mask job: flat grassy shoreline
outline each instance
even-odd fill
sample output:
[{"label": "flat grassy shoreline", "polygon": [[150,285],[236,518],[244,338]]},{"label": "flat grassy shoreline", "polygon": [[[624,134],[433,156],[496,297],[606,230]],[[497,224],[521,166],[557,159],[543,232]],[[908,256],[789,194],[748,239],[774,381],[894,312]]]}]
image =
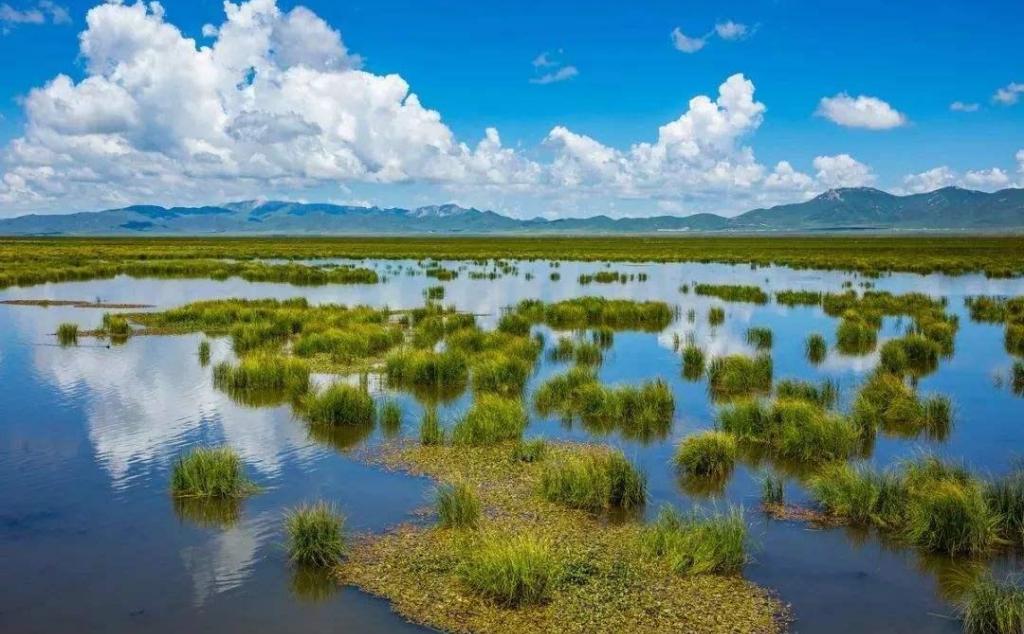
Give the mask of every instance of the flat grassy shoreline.
[{"label": "flat grassy shoreline", "polygon": [[[448,259],[465,260],[516,259],[653,262],[710,262],[853,270],[871,274],[898,271],[921,273],[940,272],[954,274],[977,272],[999,277],[1024,274],[1024,236],[959,235],[940,236],[621,236],[499,237],[316,237],[60,238],[48,237],[0,238],[0,268],[14,279],[17,272],[54,270],[52,275],[41,274],[41,281],[57,281],[57,269],[74,268],[76,276],[87,277],[91,268],[100,276],[116,272],[115,265],[201,258],[206,261],[227,259],[243,261],[258,258],[296,260],[316,258]],[[201,270],[181,277],[203,277]]]},{"label": "flat grassy shoreline", "polygon": [[[615,519],[547,502],[537,492],[544,462],[527,462],[516,458],[514,442],[484,447],[428,446],[395,443],[366,458],[387,468],[428,476],[443,484],[467,482],[475,488],[484,508],[479,528],[467,531],[421,522],[404,524],[386,533],[359,537],[337,572],[339,580],[388,599],[396,611],[415,622],[454,632],[578,632],[611,631],[662,632],[784,632],[787,609],[765,590],[735,575],[704,574],[684,575],[673,572],[665,562],[644,557],[636,546],[644,525],[635,516]],[[469,591],[456,575],[461,552],[480,535],[530,535],[549,543],[563,573],[550,598],[542,604],[511,608],[499,606]],[[604,451],[600,445],[549,444],[548,461],[567,454]]]}]

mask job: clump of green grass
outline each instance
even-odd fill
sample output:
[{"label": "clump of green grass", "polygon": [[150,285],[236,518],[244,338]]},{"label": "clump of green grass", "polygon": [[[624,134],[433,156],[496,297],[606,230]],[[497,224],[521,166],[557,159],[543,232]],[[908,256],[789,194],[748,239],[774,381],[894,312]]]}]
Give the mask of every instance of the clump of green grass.
[{"label": "clump of green grass", "polygon": [[77,344],[78,340],[79,326],[75,323],[69,323],[68,322],[59,324],[57,331],[58,342],[63,346],[73,345]]},{"label": "clump of green grass", "polygon": [[464,416],[456,423],[452,431],[452,442],[458,445],[482,446],[520,438],[527,425],[527,415],[521,400],[511,399],[489,394],[483,394],[478,396]]},{"label": "clump of green grass", "polygon": [[703,349],[697,346],[694,342],[690,341],[683,349],[682,353],[683,369],[683,377],[692,382],[698,380],[703,376],[705,369],[705,353]]},{"label": "clump of green grass", "polygon": [[828,351],[827,344],[823,336],[818,333],[813,333],[807,337],[805,344],[805,355],[809,362],[815,365],[821,364],[827,356]]},{"label": "clump of green grass", "polygon": [[826,466],[809,480],[808,485],[812,497],[831,515],[844,519],[853,524],[865,526],[874,524],[893,529],[902,523],[902,503],[905,498],[905,491],[897,478],[878,474],[863,466],[855,466],[844,463],[834,463]]},{"label": "clump of green grass", "polygon": [[747,343],[753,346],[759,351],[771,349],[773,342],[773,334],[771,329],[766,327],[751,327],[746,332],[746,339]]},{"label": "clump of green grass", "polygon": [[990,576],[986,576],[973,584],[967,593],[960,608],[963,621],[963,631],[967,634],[1018,634],[1024,631],[1024,588],[1019,579],[1011,578],[1002,583],[998,582]]},{"label": "clump of green grass", "polygon": [[580,342],[575,346],[574,355],[574,362],[581,365],[599,365],[603,359],[603,355],[599,346],[595,343]]},{"label": "clump of green grass", "polygon": [[378,421],[382,429],[387,435],[392,436],[397,435],[401,429],[402,425],[402,408],[396,400],[390,398],[383,401],[378,409]]},{"label": "clump of green grass", "polygon": [[989,508],[999,519],[999,531],[1002,538],[1008,542],[1013,543],[1019,546],[1024,545],[1024,466],[1019,466],[1007,475],[986,484],[985,492],[986,501]]},{"label": "clump of green grass", "polygon": [[468,365],[466,357],[462,352],[455,350],[436,352],[429,350],[417,350],[405,349],[394,352],[387,357],[385,365],[385,373],[389,381],[401,386],[417,386],[426,388],[465,385],[468,375]]},{"label": "clump of green grass", "polygon": [[558,579],[560,569],[550,543],[544,538],[524,533],[516,535],[488,533],[464,547],[461,560],[456,568],[457,577],[471,591],[499,605],[510,608],[544,603],[549,599]]},{"label": "clump of green grass", "polygon": [[1004,347],[1008,353],[1020,356],[1024,356],[1024,322],[1018,323],[1008,323],[1005,328],[1004,335]]},{"label": "clump of green grass", "polygon": [[763,506],[778,506],[784,504],[784,482],[782,478],[766,472],[761,479],[761,501]]},{"label": "clump of green grass", "polygon": [[419,430],[421,444],[426,446],[437,445],[443,445],[446,437],[445,431],[441,423],[436,409],[430,408],[425,411],[422,417]]},{"label": "clump of green grass", "polygon": [[300,360],[269,353],[256,353],[242,358],[236,366],[226,361],[216,365],[213,372],[214,382],[217,387],[227,390],[283,390],[296,394],[305,393],[309,388],[309,367]]},{"label": "clump of green grass", "polygon": [[809,291],[784,290],[776,292],[775,297],[777,303],[782,305],[791,306],[796,306],[800,305],[811,306],[820,305],[823,297],[821,292]]},{"label": "clump of green grass", "polygon": [[245,476],[242,461],[236,452],[229,447],[197,447],[186,455],[178,458],[173,465],[171,477],[171,490],[174,495],[180,497],[206,497],[219,498],[240,497],[253,491],[253,485]]},{"label": "clump of green grass", "polygon": [[551,359],[557,361],[565,361],[573,358],[575,351],[576,343],[573,338],[566,336],[562,336],[557,339],[554,347],[551,349],[550,354]]},{"label": "clump of green grass", "polygon": [[544,323],[558,330],[582,330],[601,326],[619,330],[630,329],[656,332],[665,328],[671,322],[674,312],[665,302],[651,301],[640,302],[631,300],[608,299],[601,297],[588,296],[547,304],[537,300],[524,300],[517,305],[516,313],[531,323]]},{"label": "clump of green grass", "polygon": [[199,343],[197,354],[201,365],[204,367],[209,364],[211,355],[211,346],[209,340],[204,340]]},{"label": "clump of green grass", "polygon": [[544,465],[540,485],[541,494],[546,499],[566,506],[595,512],[616,509],[629,509],[641,507],[646,502],[647,490],[646,477],[640,472],[618,451],[594,452],[569,455]]},{"label": "clump of green grass", "polygon": [[768,392],[771,388],[773,369],[772,358],[766,354],[760,354],[753,358],[742,355],[729,355],[712,359],[707,368],[709,387],[716,398],[728,398]]},{"label": "clump of green grass", "polygon": [[723,308],[719,307],[710,307],[707,316],[709,325],[714,326],[721,325],[725,320],[725,312]]},{"label": "clump of green grass", "polygon": [[435,506],[438,517],[439,524],[446,528],[476,528],[481,515],[482,504],[471,486],[463,482],[452,484],[446,484],[439,487],[435,500]]},{"label": "clump of green grass", "polygon": [[999,515],[987,505],[985,486],[961,467],[944,462],[937,458],[928,456],[904,464],[897,473],[876,473],[864,467],[857,468],[840,464],[830,466],[811,478],[809,488],[813,497],[831,514],[861,525],[875,525],[924,550],[955,556],[974,556],[990,552],[999,542]]},{"label": "clump of green grass", "polygon": [[741,570],[747,559],[745,547],[747,528],[742,511],[734,509],[723,515],[713,516],[702,516],[695,514],[683,515],[673,508],[667,506],[662,508],[656,521],[644,529],[639,538],[641,552],[650,557],[663,560],[675,573],[685,575],[708,574],[734,574]]},{"label": "clump of green grass", "polygon": [[427,300],[439,300],[444,299],[445,295],[445,290],[444,286],[438,285],[429,287],[423,292]]},{"label": "clump of green grass", "polygon": [[488,351],[477,356],[474,360],[471,367],[472,386],[475,392],[486,392],[509,396],[520,395],[533,369],[533,362],[517,355],[496,351]]},{"label": "clump of green grass", "polygon": [[912,333],[901,338],[888,341],[883,345],[880,351],[880,366],[887,372],[900,375],[911,374],[918,377],[923,376],[937,369],[939,357],[942,353],[942,345],[922,335]]},{"label": "clump of green grass", "polygon": [[303,414],[308,421],[315,424],[334,425],[371,426],[375,423],[375,404],[372,397],[363,389],[342,383],[335,383],[318,393],[309,393],[303,401]]},{"label": "clump of green grass", "polygon": [[717,297],[726,301],[741,302],[749,302],[759,304],[765,304],[768,300],[768,295],[762,290],[756,286],[723,284],[719,285],[709,284],[695,284],[694,291],[697,295],[712,296]]},{"label": "clump of green grass", "polygon": [[132,329],[127,319],[123,316],[109,313],[104,313],[102,320],[102,330],[108,337],[122,339],[127,337],[132,333]]},{"label": "clump of green grass", "polygon": [[498,331],[517,336],[525,336],[529,335],[531,328],[530,321],[517,312],[506,312],[500,319],[497,326]]},{"label": "clump of green grass", "polygon": [[513,455],[517,460],[530,463],[541,461],[547,456],[549,449],[547,441],[542,438],[535,438],[529,440],[518,442],[513,451]]},{"label": "clump of green grass", "polygon": [[667,383],[659,379],[636,386],[605,386],[600,384],[594,371],[586,367],[576,366],[564,374],[553,377],[538,388],[534,395],[535,406],[542,415],[557,413],[568,419],[578,418],[583,424],[596,433],[608,433],[617,429],[627,436],[642,439],[648,439],[666,433],[674,414],[674,397]]},{"label": "clump of green grass", "polygon": [[316,567],[329,567],[337,564],[346,553],[347,547],[344,532],[345,518],[326,502],[317,503],[301,506],[289,512],[286,517],[285,524],[287,536],[287,549],[291,560],[300,564]]},{"label": "clump of green grass", "polygon": [[877,333],[880,323],[869,316],[850,310],[843,314],[837,329],[836,336],[836,347],[842,353],[848,355],[863,355],[873,351],[877,343]]},{"label": "clump of green grass", "polygon": [[675,456],[675,463],[678,469],[689,476],[722,478],[728,475],[733,469],[737,454],[737,444],[735,438],[729,433],[718,431],[708,431],[692,435],[683,440],[677,448]]},{"label": "clump of green grass", "polygon": [[1020,360],[1014,362],[1011,371],[1011,388],[1014,393],[1018,395],[1024,395],[1024,361],[1018,361]]},{"label": "clump of green grass", "polygon": [[952,425],[952,408],[948,399],[941,396],[933,396],[922,401],[913,389],[908,386],[901,377],[887,372],[876,372],[862,385],[854,402],[851,415],[856,423],[867,432],[879,428],[889,433],[911,437],[922,433],[940,440],[946,438]]},{"label": "clump of green grass", "polygon": [[614,331],[611,327],[605,326],[599,326],[594,329],[591,334],[592,341],[599,346],[602,350],[610,348],[614,342]]},{"label": "clump of green grass", "polygon": [[778,399],[769,404],[753,399],[748,399],[735,402],[719,410],[718,417],[719,424],[724,431],[734,434],[739,441],[759,445],[773,453],[777,457],[811,464],[846,459],[855,453],[860,445],[860,433],[858,428],[846,418],[823,409],[815,404],[800,399]]},{"label": "clump of green grass", "polygon": [[815,404],[826,409],[834,406],[838,398],[839,390],[837,382],[831,379],[825,379],[818,384],[800,380],[786,379],[778,382],[775,387],[776,397],[781,398],[801,399]]}]

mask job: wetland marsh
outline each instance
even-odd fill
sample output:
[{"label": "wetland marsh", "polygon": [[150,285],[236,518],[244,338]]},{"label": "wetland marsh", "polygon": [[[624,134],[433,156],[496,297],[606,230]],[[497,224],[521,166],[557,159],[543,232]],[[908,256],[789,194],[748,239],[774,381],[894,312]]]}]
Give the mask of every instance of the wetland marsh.
[{"label": "wetland marsh", "polygon": [[1019,453],[1024,441],[1021,352],[1024,285],[1017,239],[992,239],[987,251],[969,243],[901,242],[839,239],[831,267],[814,240],[715,239],[698,258],[686,255],[699,243],[658,238],[629,251],[629,239],[584,239],[571,260],[544,250],[570,243],[503,239],[434,240],[38,241],[35,263],[18,240],[3,243],[0,300],[0,435],[2,606],[0,624],[7,631],[328,631],[344,626],[355,631],[580,631],[1009,632],[1020,623],[1021,592],[1012,585],[1024,543],[1024,489]]}]

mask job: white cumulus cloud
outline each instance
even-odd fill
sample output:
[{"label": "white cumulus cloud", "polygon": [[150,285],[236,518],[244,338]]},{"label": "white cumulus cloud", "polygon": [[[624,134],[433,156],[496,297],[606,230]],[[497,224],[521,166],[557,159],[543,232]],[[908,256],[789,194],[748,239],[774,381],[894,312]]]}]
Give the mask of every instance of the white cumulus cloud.
[{"label": "white cumulus cloud", "polygon": [[0,26],[5,32],[11,29],[13,25],[25,24],[36,25],[41,25],[49,23],[56,24],[67,24],[71,22],[71,17],[66,7],[57,4],[50,0],[41,0],[37,3],[19,9],[7,3],[0,4]]},{"label": "white cumulus cloud", "polygon": [[955,171],[946,166],[940,166],[920,173],[908,175],[904,177],[902,191],[904,193],[918,193],[929,192],[944,187],[952,185],[958,182],[958,176]]},{"label": "white cumulus cloud", "polygon": [[813,166],[817,170],[816,178],[825,188],[855,187],[870,185],[876,178],[868,166],[858,161],[847,153],[831,156],[819,156],[814,159]]},{"label": "white cumulus cloud", "polygon": [[997,189],[1008,186],[1010,182],[1010,178],[1006,172],[999,168],[994,167],[987,170],[967,171],[964,176],[963,181],[968,187],[984,189]]},{"label": "white cumulus cloud", "polygon": [[890,129],[904,125],[906,121],[906,116],[890,106],[887,102],[877,98],[863,95],[853,97],[844,92],[831,97],[821,98],[816,114],[842,126],[878,130]]},{"label": "white cumulus cloud", "polygon": [[950,104],[950,110],[956,112],[976,112],[980,109],[980,105],[978,103],[970,102],[955,101]]},{"label": "white cumulus cloud", "polygon": [[735,22],[731,20],[715,24],[715,31],[720,38],[727,40],[736,40],[745,38],[750,32],[750,28],[744,24]]},{"label": "white cumulus cloud", "polygon": [[339,33],[303,6],[282,12],[272,0],[253,0],[239,5],[225,3],[226,21],[217,28],[213,45],[199,46],[166,20],[160,4],[104,4],[89,10],[80,42],[87,76],[79,83],[62,74],[30,92],[25,101],[26,131],[6,148],[0,203],[50,207],[73,199],[79,204],[116,205],[142,201],[198,201],[257,193],[263,188],[307,186],[324,182],[479,181],[489,177],[473,170],[494,158],[477,156],[478,152],[496,153],[491,141],[474,151],[456,140],[437,112],[424,107],[400,75],[377,75],[360,70],[361,59],[347,50]]},{"label": "white cumulus cloud", "polygon": [[[106,3],[89,10],[80,40],[81,79],[61,74],[30,91],[24,100],[24,130],[4,147],[0,167],[0,207],[7,216],[23,211],[72,211],[136,204],[200,204],[272,196],[376,200],[372,191],[392,193],[394,183],[414,183],[424,202],[455,198],[477,206],[529,214],[651,213],[657,206],[680,213],[702,211],[726,213],[804,199],[825,188],[870,183],[875,179],[869,167],[844,154],[815,158],[813,174],[804,173],[785,160],[768,167],[758,161],[750,141],[763,122],[767,107],[755,97],[755,83],[739,72],[726,78],[712,94],[692,96],[681,113],[641,141],[614,146],[564,125],[554,125],[543,139],[543,153],[504,146],[499,130],[488,126],[479,142],[459,141],[438,112],[424,105],[401,75],[371,73],[334,28],[304,6],[282,11],[273,0],[226,3],[224,21],[204,27],[201,43],[181,33],[158,3]],[[532,61],[540,84],[548,74],[571,76],[577,71],[556,54],[542,53]]]},{"label": "white cumulus cloud", "polygon": [[683,33],[679,27],[675,27],[671,33],[671,39],[674,47],[678,50],[685,53],[694,53],[702,49],[706,44],[707,40],[707,36],[691,37]]},{"label": "white cumulus cloud", "polygon": [[994,102],[1004,105],[1013,105],[1018,102],[1022,93],[1024,93],[1024,84],[1012,82],[1004,87],[997,89],[992,98]]}]

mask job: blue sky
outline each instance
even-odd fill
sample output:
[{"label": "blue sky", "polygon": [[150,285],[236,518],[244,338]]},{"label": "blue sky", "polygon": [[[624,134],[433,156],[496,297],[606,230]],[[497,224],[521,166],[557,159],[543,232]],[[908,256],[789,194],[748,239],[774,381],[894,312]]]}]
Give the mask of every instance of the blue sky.
[{"label": "blue sky", "polygon": [[[169,51],[140,51],[138,42],[127,43],[120,29],[140,19],[175,29],[198,50],[224,40],[225,6],[212,1],[164,2],[161,8],[115,7],[95,29],[86,16],[97,2],[5,0],[0,2],[0,142],[3,148],[0,216],[35,211],[70,211],[145,202],[170,203],[218,202],[219,197],[273,197],[408,206],[452,200],[521,215],[560,215],[736,212],[756,206],[801,200],[834,185],[870,185],[902,193],[951,184],[989,190],[1024,184],[1024,59],[1020,46],[1024,2],[814,2],[803,1],[590,3],[546,2],[501,3],[413,1],[258,3],[259,26],[234,35],[242,41],[279,40],[291,33],[306,43],[334,30],[344,51],[302,50],[283,59],[273,47],[253,53],[256,78],[224,81],[206,97],[226,103],[222,117],[205,110],[187,122],[166,123],[175,112],[157,114],[144,85],[167,81],[175,54],[190,55],[168,39]],[[384,76],[399,75],[425,110],[438,112],[439,123],[421,131],[421,113],[378,116],[385,102],[365,111],[350,87],[290,95],[264,92],[260,79],[276,80],[303,64],[323,76],[357,72],[371,92]],[[704,94],[714,103],[724,82],[740,73],[755,106],[737,111],[717,106],[731,132],[684,123],[682,137],[659,139],[659,127],[686,116],[691,98]],[[269,167],[251,158],[267,146],[266,130],[281,130],[282,120],[317,133],[276,137]],[[275,117],[258,125],[264,136],[239,142],[237,121],[256,112]],[[338,126],[356,125],[374,140],[382,129],[393,138],[378,143],[331,136]],[[499,132],[502,155],[470,155],[491,126]],[[305,97],[323,106],[338,98],[345,122],[307,112]],[[91,77],[110,85],[125,100],[86,94],[81,83]],[[190,99],[197,89],[188,81],[161,91],[161,99]],[[259,96],[223,94],[248,79]],[[161,69],[140,62],[148,53],[172,60]],[[123,79],[118,63],[155,77]],[[771,180],[783,160],[798,178]],[[61,92],[45,88],[61,73],[71,81]],[[78,36],[92,30],[93,52],[85,51]],[[640,143],[666,155],[652,164]],[[203,156],[223,167],[195,171]],[[55,111],[82,122],[54,121]],[[291,21],[299,4],[309,10]]]}]

